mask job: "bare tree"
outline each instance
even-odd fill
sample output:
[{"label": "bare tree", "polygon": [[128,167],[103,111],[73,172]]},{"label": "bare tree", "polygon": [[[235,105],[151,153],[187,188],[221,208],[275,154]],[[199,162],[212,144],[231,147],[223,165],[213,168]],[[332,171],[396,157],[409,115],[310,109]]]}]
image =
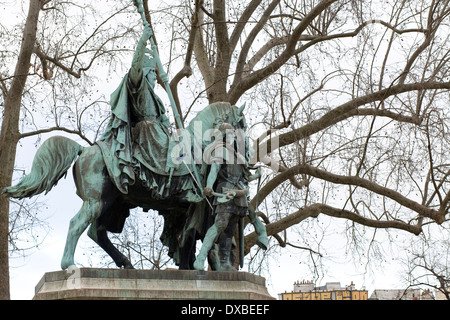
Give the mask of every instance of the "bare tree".
[{"label": "bare tree", "polygon": [[9,257],[24,257],[35,248],[42,244],[50,228],[44,217],[42,215],[44,205],[38,198],[31,201],[20,200],[20,201],[12,200],[10,204],[11,208],[10,212],[9,229]]},{"label": "bare tree", "polygon": [[125,224],[122,234],[111,234],[111,239],[112,243],[126,254],[136,267],[143,269],[161,270],[171,265],[171,259],[169,256],[168,250],[159,239],[163,231],[163,218],[152,210],[146,213],[143,212],[139,209],[133,209]]},{"label": "bare tree", "polygon": [[[271,150],[279,162],[278,170],[272,173],[269,168],[256,197],[252,199],[252,205],[258,208],[269,233],[283,246],[290,241],[284,237],[285,230],[319,216],[349,220],[353,236],[363,229],[399,230],[418,235],[427,223],[446,224],[450,197],[448,183],[448,122],[449,58],[448,33],[450,8],[448,1],[305,1],[230,1],[212,0],[187,3],[185,8],[166,9],[179,22],[177,32],[185,28],[188,35],[178,38],[184,45],[185,57],[195,57],[195,68],[187,58],[179,74],[188,76],[199,71],[204,82],[203,89],[196,92],[195,101],[247,103],[247,117],[258,138],[262,131],[278,138],[277,148],[271,146],[272,139],[260,139],[257,150]],[[256,234],[247,234],[247,251],[253,246]],[[187,119],[192,104],[178,107]],[[189,21],[182,15],[173,13],[190,10]],[[176,92],[178,78],[173,77],[172,86]]]},{"label": "bare tree", "polygon": [[[412,244],[408,249],[410,252],[409,259],[404,261],[405,265],[405,281],[410,287],[433,288],[436,294],[441,294],[445,299],[450,300],[450,290],[449,253],[450,255],[448,238],[440,239],[429,239],[432,237],[421,237],[420,241]],[[435,233],[440,233],[435,231]]]},{"label": "bare tree", "polygon": [[[22,25],[13,25],[7,21],[2,21],[0,27],[2,43],[0,70],[0,86],[2,94],[0,101],[2,125],[0,135],[0,186],[11,185],[13,175],[17,145],[20,139],[54,131],[60,131],[75,135],[87,143],[93,143],[107,114],[107,103],[101,94],[96,94],[92,87],[92,71],[99,71],[102,66],[107,65],[110,69],[102,70],[105,80],[121,63],[120,55],[128,51],[127,43],[134,43],[134,28],[139,22],[137,18],[134,26],[128,18],[126,25],[120,22],[125,20],[116,18],[121,15],[126,15],[134,8],[128,3],[117,2],[110,7],[95,8],[90,1],[80,3],[40,0],[30,1],[28,9],[23,8],[25,20]],[[9,199],[0,195],[0,299],[9,299],[9,280],[8,243],[18,243],[7,239],[10,235],[8,227],[15,224],[9,222]],[[21,17],[20,6],[16,6],[16,11],[17,17]],[[15,71],[8,67],[15,63]],[[20,49],[15,45],[21,40]]]},{"label": "bare tree", "polygon": [[[321,253],[317,248],[291,241],[287,231],[315,218],[348,220],[348,233],[356,240],[367,230],[400,230],[418,236],[428,224],[446,225],[450,196],[448,182],[449,167],[448,146],[449,43],[448,34],[450,8],[448,0],[421,1],[293,0],[195,0],[151,6],[144,0],[145,14],[155,29],[155,38],[161,50],[168,53],[166,62],[177,107],[186,122],[200,106],[217,101],[246,104],[246,116],[256,142],[256,156],[268,149],[274,166],[267,164],[257,194],[250,202],[266,223],[268,233],[282,246],[290,245]],[[10,185],[16,145],[22,134],[19,130],[21,101],[27,79],[42,79],[51,84],[55,76],[63,73],[71,75],[71,80],[53,82],[53,88],[60,90],[72,88],[74,79],[83,78],[99,58],[116,58],[123,46],[112,45],[131,28],[103,28],[109,20],[92,20],[79,35],[65,13],[66,3],[31,2],[15,76],[2,76],[1,87],[5,97],[2,130],[0,138],[0,185]],[[0,197],[1,227],[7,226],[7,200]],[[7,274],[7,255],[0,249],[1,274]],[[246,235],[248,253],[255,243],[255,233]],[[86,111],[76,111],[70,118],[76,122],[87,115]],[[92,117],[101,123],[103,115],[100,103]],[[58,106],[52,110],[54,118],[64,121]],[[46,16],[45,24],[39,24],[39,15],[42,11],[55,16]],[[95,133],[88,137],[80,131],[80,137],[90,142],[95,141]],[[52,31],[58,41],[52,43],[48,33],[34,30]],[[4,245],[7,230],[2,230],[0,242]],[[89,105],[78,98],[77,103],[83,108]],[[123,7],[111,8],[111,12],[121,12]],[[58,36],[59,26],[68,27]],[[69,126],[70,130],[79,132],[78,127]],[[30,77],[30,64],[35,75]]]}]

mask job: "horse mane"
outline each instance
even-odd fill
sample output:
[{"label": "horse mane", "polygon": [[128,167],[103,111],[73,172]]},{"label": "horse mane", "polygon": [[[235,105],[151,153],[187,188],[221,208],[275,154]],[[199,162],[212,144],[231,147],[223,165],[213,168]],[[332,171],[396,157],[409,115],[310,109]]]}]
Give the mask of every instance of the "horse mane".
[{"label": "horse mane", "polygon": [[207,106],[203,109],[193,118],[189,124],[186,129],[191,132],[194,132],[195,126],[197,126],[201,123],[203,131],[214,128],[218,128],[222,122],[224,122],[229,114],[233,108],[237,108],[226,102],[217,102]]},{"label": "horse mane", "polygon": [[[204,135],[207,130],[214,129],[218,129],[222,123],[227,122],[235,128],[238,129],[242,129],[246,130],[246,125],[245,118],[242,113],[243,108],[239,109],[239,108],[227,102],[217,102],[207,106],[202,110],[194,117],[186,128],[190,133],[192,137],[194,134],[200,134]],[[201,132],[197,131],[201,128]]]},{"label": "horse mane", "polygon": [[[234,129],[246,131],[247,127],[246,121],[243,112],[245,105],[239,108],[227,102],[217,102],[207,106],[194,117],[186,128],[192,138],[191,140],[192,154],[197,154],[195,150],[205,150],[211,147],[212,144],[217,143],[214,130],[219,130],[223,135],[223,127],[230,129],[230,126],[223,126],[221,125],[227,123]],[[246,136],[245,155],[246,161],[250,160],[252,149]],[[211,130],[210,133],[206,131]]]}]

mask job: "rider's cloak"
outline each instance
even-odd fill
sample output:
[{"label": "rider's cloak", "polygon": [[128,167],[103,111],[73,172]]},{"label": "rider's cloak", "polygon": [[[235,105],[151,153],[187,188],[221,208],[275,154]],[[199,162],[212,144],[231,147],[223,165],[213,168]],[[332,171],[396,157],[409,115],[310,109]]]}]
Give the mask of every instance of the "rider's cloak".
[{"label": "rider's cloak", "polygon": [[[126,73],[117,89],[111,95],[110,101],[111,109],[111,117],[103,135],[97,143],[100,147],[110,176],[117,188],[124,194],[128,194],[128,186],[133,185],[136,179],[133,167],[134,160],[133,157],[133,141],[132,130],[133,120],[137,122],[132,113],[133,103],[131,99],[128,73]],[[148,83],[145,83],[150,97],[154,102],[159,112],[159,119],[154,122],[154,126],[158,126],[157,131],[160,134],[153,134],[155,140],[161,140],[160,144],[168,143],[169,137],[168,133],[162,127],[168,127],[169,123],[163,103],[158,96],[154,93],[153,89]],[[147,77],[142,77],[147,82]]]}]

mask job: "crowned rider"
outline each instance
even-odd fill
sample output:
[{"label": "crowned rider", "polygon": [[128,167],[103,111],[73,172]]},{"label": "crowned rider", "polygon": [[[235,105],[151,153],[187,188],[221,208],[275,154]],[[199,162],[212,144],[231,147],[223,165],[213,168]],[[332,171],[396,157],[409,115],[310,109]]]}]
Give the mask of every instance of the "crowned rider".
[{"label": "crowned rider", "polygon": [[[129,72],[125,75],[120,85],[111,95],[111,117],[104,134],[98,143],[102,150],[108,170],[118,189],[124,193],[128,193],[128,187],[136,182],[135,171],[139,172],[144,183],[147,178],[142,175],[143,170],[135,170],[137,165],[139,169],[146,168],[153,172],[164,175],[168,173],[167,152],[169,144],[169,123],[163,103],[154,91],[156,80],[156,63],[153,57],[149,57],[146,53],[153,53],[146,46],[149,39],[152,35],[152,29],[147,25],[137,45]],[[152,181],[146,182],[151,187]]]}]

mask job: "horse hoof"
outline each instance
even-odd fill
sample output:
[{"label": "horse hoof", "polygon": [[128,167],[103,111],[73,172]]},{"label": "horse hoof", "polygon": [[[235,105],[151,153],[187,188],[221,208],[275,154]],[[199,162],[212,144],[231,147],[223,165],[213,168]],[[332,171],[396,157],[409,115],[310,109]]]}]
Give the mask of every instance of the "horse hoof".
[{"label": "horse hoof", "polygon": [[128,259],[124,261],[121,266],[122,267],[125,269],[135,269],[131,262]]},{"label": "horse hoof", "polygon": [[64,270],[72,269],[76,269],[77,267],[73,262],[71,263],[61,262],[61,269]]},{"label": "horse hoof", "polygon": [[194,263],[194,269],[200,271],[204,271],[204,263],[200,263],[200,261],[196,260]]}]

